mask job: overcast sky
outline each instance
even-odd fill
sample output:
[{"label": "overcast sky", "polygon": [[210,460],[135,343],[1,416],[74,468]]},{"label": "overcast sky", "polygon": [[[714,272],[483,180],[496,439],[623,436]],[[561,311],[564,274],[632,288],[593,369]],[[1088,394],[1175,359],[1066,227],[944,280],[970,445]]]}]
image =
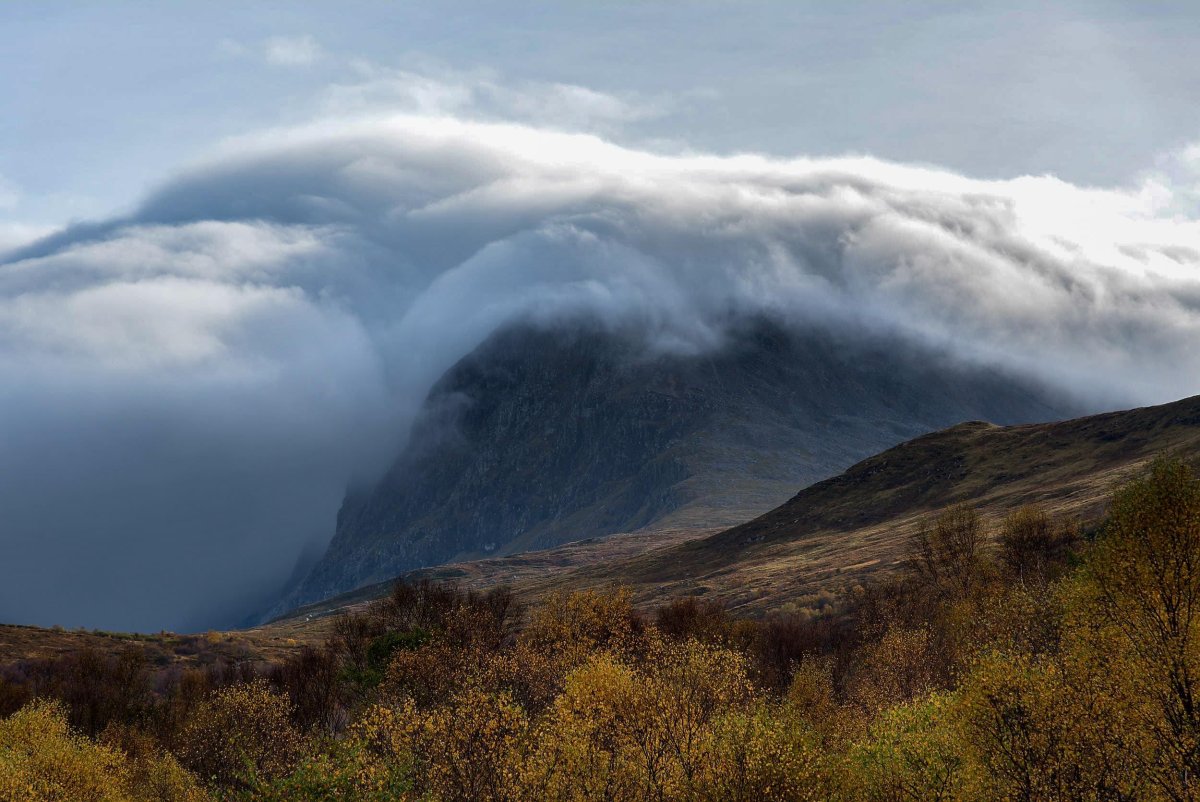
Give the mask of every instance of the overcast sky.
[{"label": "overcast sky", "polygon": [[1095,409],[1165,401],[1200,392],[1200,23],[1196,4],[747,3],[451,3],[0,3],[0,620],[150,630],[224,626],[273,601],[301,554],[327,542],[347,483],[370,480],[393,457],[431,383],[499,326],[535,315],[547,323],[584,315],[643,333],[648,348],[694,352],[719,347],[731,312],[879,331],[1051,384]]},{"label": "overcast sky", "polygon": [[1200,15],[1194,2],[869,2],[676,2],[650,3],[410,2],[264,3],[202,2],[72,3],[41,1],[0,3],[0,173],[3,209],[12,221],[46,225],[82,217],[101,217],[131,204],[168,171],[222,137],[308,116],[329,84],[360,82],[365,68],[486,71],[510,85],[528,81],[575,84],[640,103],[642,115],[623,124],[620,138],[645,144],[659,139],[722,152],[755,150],[785,156],[865,153],[888,159],[934,163],[984,178],[1049,173],[1077,183],[1108,185],[1129,180],[1163,154],[1196,139],[1200,130]]}]

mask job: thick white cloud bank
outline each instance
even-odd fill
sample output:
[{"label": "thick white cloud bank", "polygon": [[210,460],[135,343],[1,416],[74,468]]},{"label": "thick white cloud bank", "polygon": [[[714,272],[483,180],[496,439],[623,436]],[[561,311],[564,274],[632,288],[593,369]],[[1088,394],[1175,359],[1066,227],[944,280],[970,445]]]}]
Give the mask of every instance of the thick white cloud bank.
[{"label": "thick white cloud bank", "polygon": [[963,358],[1029,374],[1077,394],[1095,408],[1165,401],[1200,392],[1200,232],[1193,155],[1189,151],[1133,189],[1081,188],[1045,176],[981,182],[934,168],[903,166],[866,158],[771,160],[754,156],[664,155],[619,146],[596,136],[432,114],[345,119],[265,132],[231,142],[158,189],[128,218],[72,229],[0,256],[0,497],[6,558],[0,565],[0,619],[150,629],[218,624],[277,591],[303,546],[328,538],[345,483],[378,470],[400,444],[414,408],[445,369],[503,323],[529,315],[550,322],[586,315],[644,332],[649,347],[689,351],[717,347],[727,321],[752,314],[874,330],[942,347]]}]

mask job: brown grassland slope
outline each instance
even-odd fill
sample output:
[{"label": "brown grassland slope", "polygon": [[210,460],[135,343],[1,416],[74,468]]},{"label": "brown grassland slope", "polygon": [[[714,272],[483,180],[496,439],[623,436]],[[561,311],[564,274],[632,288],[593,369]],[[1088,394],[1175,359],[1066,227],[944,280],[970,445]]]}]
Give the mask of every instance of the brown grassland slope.
[{"label": "brown grassland slope", "polygon": [[[574,542],[553,549],[424,569],[409,575],[456,582],[478,589],[508,585],[527,601],[559,589],[630,587],[638,604],[652,607],[666,599],[693,595],[717,600],[742,614],[761,615],[775,610],[820,609],[848,588],[881,571],[895,570],[903,558],[905,544],[928,514],[956,502],[969,502],[993,525],[1022,505],[1036,504],[1058,517],[1076,519],[1086,526],[1101,517],[1112,488],[1136,474],[1155,456],[1166,453],[1185,457],[1200,454],[1200,400],[1200,395],[1168,404],[1044,424],[999,427],[982,421],[965,423],[909,441],[858,463],[840,475],[806,488],[778,508],[744,524],[726,530],[684,529],[645,531]],[[314,622],[331,613],[387,594],[386,582],[301,609],[284,620],[292,626],[309,617]]]},{"label": "brown grassland slope", "polygon": [[1200,400],[1199,396],[1169,404],[1103,414],[1055,423],[1003,427],[973,421],[909,441],[859,463],[838,476],[806,488],[780,507],[743,525],[585,572],[588,576],[619,580],[638,589],[640,596],[714,595],[735,609],[762,612],[821,591],[839,590],[878,570],[897,568],[907,541],[930,512],[965,501],[994,523],[1021,506],[1036,504],[1054,516],[1078,519],[1085,526],[1098,520],[1114,487],[1134,476],[1159,454],[1192,457],[1200,454]]}]

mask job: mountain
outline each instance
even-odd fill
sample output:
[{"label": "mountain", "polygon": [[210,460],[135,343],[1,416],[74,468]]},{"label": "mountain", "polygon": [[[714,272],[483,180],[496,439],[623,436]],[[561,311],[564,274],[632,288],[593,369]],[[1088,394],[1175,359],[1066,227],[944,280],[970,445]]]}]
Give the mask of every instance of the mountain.
[{"label": "mountain", "polygon": [[[584,540],[530,553],[450,564],[412,573],[481,589],[508,583],[529,600],[555,590],[628,586],[640,604],[651,606],[672,598],[693,595],[716,599],[746,615],[798,607],[819,609],[842,591],[899,566],[910,536],[924,519],[952,503],[967,502],[978,508],[993,532],[1004,515],[1026,504],[1038,504],[1057,517],[1077,520],[1089,527],[1099,523],[1112,490],[1143,471],[1151,459],[1164,454],[1200,462],[1200,395],[1172,403],[1036,425],[998,426],[977,422],[964,423],[910,440],[862,461],[836,476],[803,489],[774,510],[736,526],[717,530],[673,529]],[[287,624],[294,627],[310,616],[317,623],[330,611],[352,606],[385,593],[390,583],[381,583],[305,608]]]},{"label": "mountain", "polygon": [[604,584],[617,580],[635,587],[644,599],[696,594],[713,595],[732,607],[762,612],[788,604],[802,604],[829,597],[878,571],[894,569],[902,559],[910,536],[928,516],[952,504],[966,501],[977,508],[994,530],[1003,517],[1023,505],[1037,504],[1055,516],[1093,525],[1101,519],[1112,490],[1144,470],[1149,461],[1162,454],[1200,461],[1200,400],[1199,396],[1168,404],[1042,424],[1003,427],[979,422],[965,423],[906,442],[859,463],[839,475],[806,488],[778,508],[738,526],[598,566],[583,566],[571,582],[579,585]]},{"label": "mountain", "polygon": [[761,320],[735,330],[721,348],[700,355],[648,351],[641,341],[618,332],[585,327],[568,330],[521,326],[499,332],[449,370],[431,391],[406,447],[380,482],[346,495],[328,551],[277,612],[424,566],[541,549],[583,538],[644,529],[689,529],[730,526],[777,506],[796,491],[899,441],[964,420],[983,419],[1004,423],[1061,418],[1072,408],[1042,389],[993,370],[959,364],[939,353],[883,338],[783,327]]}]

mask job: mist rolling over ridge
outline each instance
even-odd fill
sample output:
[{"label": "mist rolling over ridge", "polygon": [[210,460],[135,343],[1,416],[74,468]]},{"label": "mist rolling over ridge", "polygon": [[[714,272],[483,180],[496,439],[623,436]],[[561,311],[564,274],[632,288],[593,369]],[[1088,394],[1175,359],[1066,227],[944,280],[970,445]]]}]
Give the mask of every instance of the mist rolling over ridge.
[{"label": "mist rolling over ridge", "polygon": [[277,595],[302,550],[328,541],[346,487],[378,479],[398,450],[430,389],[451,366],[509,323],[527,321],[547,330],[582,320],[635,337],[644,356],[719,354],[737,325],[762,317],[800,327],[866,333],[947,353],[965,366],[994,368],[1044,384],[1090,410],[1170,400],[1200,392],[1200,226],[1196,216],[1198,150],[1179,151],[1173,172],[1148,172],[1140,184],[1117,188],[1082,187],[1045,175],[981,181],[947,170],[860,157],[784,159],[634,148],[597,134],[434,109],[426,112],[340,114],[232,139],[166,179],[129,214],[75,226],[9,249],[0,259],[0,496],[7,553],[0,565],[0,619],[142,629],[205,627],[234,621]]}]

